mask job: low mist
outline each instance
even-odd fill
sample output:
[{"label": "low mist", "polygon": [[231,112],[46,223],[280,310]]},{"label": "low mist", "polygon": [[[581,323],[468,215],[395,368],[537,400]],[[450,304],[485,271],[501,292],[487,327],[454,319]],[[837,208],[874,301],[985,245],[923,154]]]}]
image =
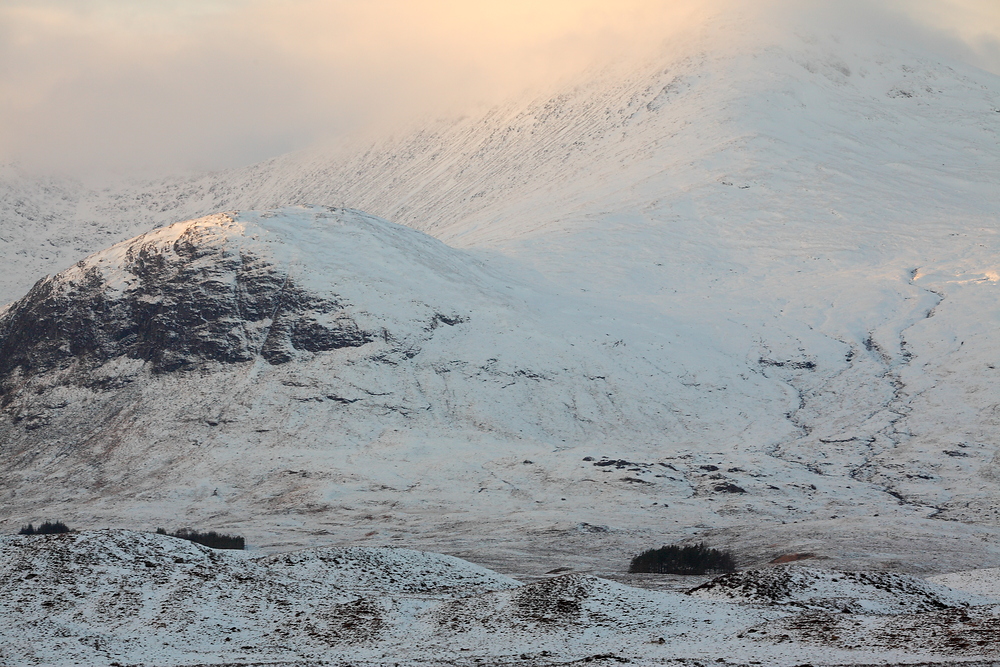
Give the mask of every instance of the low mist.
[{"label": "low mist", "polygon": [[550,88],[592,69],[645,57],[694,31],[710,17],[738,12],[770,26],[789,17],[825,27],[835,19],[920,45],[1000,73],[1000,6],[992,0],[914,0],[906,2],[763,2],[667,0],[514,0],[473,2],[462,0],[176,0],[167,4],[126,0],[7,0],[0,8],[0,163],[16,162],[29,169],[97,179],[112,174],[149,175],[161,171],[216,169],[246,164],[322,141],[370,131],[430,115],[450,115]]}]

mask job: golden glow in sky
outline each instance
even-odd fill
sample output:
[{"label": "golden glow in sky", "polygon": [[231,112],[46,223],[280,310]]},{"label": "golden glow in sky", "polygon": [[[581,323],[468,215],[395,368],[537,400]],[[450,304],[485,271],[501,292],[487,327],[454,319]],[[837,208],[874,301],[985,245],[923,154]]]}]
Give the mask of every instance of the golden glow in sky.
[{"label": "golden glow in sky", "polygon": [[0,5],[0,162],[13,160],[79,170],[95,164],[109,166],[220,167],[249,162],[377,122],[426,113],[456,113],[471,104],[492,103],[569,78],[590,67],[652,53],[673,38],[694,30],[713,15],[745,11],[760,27],[815,12],[817,25],[826,25],[830,14],[884,33],[897,33],[939,52],[1000,73],[1000,3],[995,0],[531,0],[57,0],[5,0]]}]

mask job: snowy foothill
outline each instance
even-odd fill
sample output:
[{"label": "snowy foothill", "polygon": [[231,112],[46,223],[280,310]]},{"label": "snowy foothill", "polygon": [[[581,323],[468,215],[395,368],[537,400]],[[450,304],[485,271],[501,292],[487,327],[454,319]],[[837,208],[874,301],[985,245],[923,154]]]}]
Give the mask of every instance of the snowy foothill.
[{"label": "snowy foothill", "polygon": [[909,576],[885,572],[849,572],[812,568],[800,565],[780,565],[770,568],[729,574],[697,587],[689,592],[691,596],[701,599],[733,600],[751,604],[777,604],[809,609],[880,615],[929,612],[947,608],[996,603],[995,599],[957,591],[938,583],[932,583]]},{"label": "snowy foothill", "polygon": [[[686,595],[637,589],[587,575],[568,574],[524,584],[457,558],[399,548],[316,548],[272,555],[215,550],[170,536],[124,530],[101,530],[53,535],[4,536],[0,542],[0,658],[10,665],[137,664],[147,665],[242,664],[472,664],[486,660],[518,665],[564,664],[575,661],[653,664],[682,660],[732,664],[794,665],[815,657],[818,644],[825,664],[926,660],[955,655],[955,624],[969,641],[958,653],[967,658],[989,658],[998,648],[996,633],[980,642],[982,631],[1000,627],[1000,602],[899,576],[815,570],[794,566],[729,574]],[[816,594],[854,608],[840,610],[816,604]],[[745,589],[753,582],[755,595],[710,595],[713,591]],[[882,640],[902,618],[915,631],[895,628],[895,646]],[[949,628],[937,643],[922,634],[931,626]],[[831,624],[843,629],[829,638]],[[907,640],[926,646],[906,648]]]}]

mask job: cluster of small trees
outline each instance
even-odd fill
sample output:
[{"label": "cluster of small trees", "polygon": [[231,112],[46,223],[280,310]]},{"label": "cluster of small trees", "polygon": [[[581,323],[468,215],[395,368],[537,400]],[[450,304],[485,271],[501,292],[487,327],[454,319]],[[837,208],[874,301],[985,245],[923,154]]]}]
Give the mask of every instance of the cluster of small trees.
[{"label": "cluster of small trees", "polygon": [[50,522],[46,521],[36,528],[30,523],[20,529],[18,534],[23,535],[36,535],[62,533],[70,532],[70,528],[61,521]]},{"label": "cluster of small trees", "polygon": [[735,561],[729,552],[708,547],[703,543],[685,546],[673,545],[644,551],[632,559],[629,569],[629,573],[647,573],[693,575],[702,575],[710,573],[728,573],[736,570]]},{"label": "cluster of small trees", "polygon": [[203,532],[187,529],[181,529],[173,533],[169,533],[162,528],[157,528],[156,533],[190,541],[216,549],[226,549],[245,550],[245,540],[243,536],[222,534],[213,531]]},{"label": "cluster of small trees", "polygon": [[[216,549],[226,549],[245,550],[245,538],[241,536],[222,534],[214,531],[202,532],[185,528],[172,533],[168,532],[162,528],[157,528],[156,533],[195,542]],[[70,528],[61,521],[47,521],[36,527],[32,524],[21,527],[18,534],[23,535],[39,535],[71,532]]]}]

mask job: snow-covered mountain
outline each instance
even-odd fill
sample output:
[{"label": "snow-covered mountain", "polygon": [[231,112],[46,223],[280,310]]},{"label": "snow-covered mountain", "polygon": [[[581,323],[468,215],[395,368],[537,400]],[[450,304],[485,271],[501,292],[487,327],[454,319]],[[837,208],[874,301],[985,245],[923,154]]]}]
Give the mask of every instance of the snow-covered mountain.
[{"label": "snow-covered mountain", "polygon": [[[773,424],[756,416],[783,403],[784,384],[741,370],[709,367],[718,386],[703,388],[687,378],[724,354],[665,318],[656,329],[626,306],[603,306],[524,283],[503,261],[485,262],[417,231],[349,210],[301,206],[265,212],[220,214],[155,230],[102,251],[39,283],[23,298],[0,310],[0,396],[8,510],[15,516],[67,497],[118,522],[171,516],[199,522],[224,516],[267,533],[276,513],[308,530],[345,523],[368,532],[377,525],[417,538],[434,526],[464,520],[471,535],[483,540],[497,521],[516,533],[553,520],[568,529],[610,523],[635,529],[658,521],[668,500],[686,521],[706,514],[701,497],[759,496],[751,510],[774,516],[785,513],[765,491],[768,479],[808,486],[781,461],[735,467],[747,456],[719,448],[722,441],[770,442]],[[499,505],[515,513],[495,516]],[[724,459],[732,470],[716,472]]]},{"label": "snow-covered mountain", "polygon": [[[61,182],[37,183],[8,169],[1,190],[5,300],[19,299],[40,276],[154,227],[227,210],[250,211],[164,228],[100,253],[37,286],[3,313],[3,489],[6,526],[58,514],[71,520],[161,523],[165,512],[192,525],[209,520],[241,526],[261,543],[398,539],[502,562],[565,559],[578,566],[612,567],[637,547],[709,531],[760,560],[806,544],[840,561],[931,571],[1000,564],[997,524],[1000,424],[997,329],[1000,84],[997,77],[929,54],[813,29],[791,33],[749,29],[727,18],[629,73],[606,71],[549,96],[422,127],[375,143],[290,154],[241,170],[96,192]],[[286,283],[296,302],[267,313]],[[339,208],[345,205],[405,225],[406,229]],[[138,326],[167,303],[150,331]],[[153,272],[141,265],[147,255],[164,263]],[[279,210],[298,203],[339,207]]]}]

